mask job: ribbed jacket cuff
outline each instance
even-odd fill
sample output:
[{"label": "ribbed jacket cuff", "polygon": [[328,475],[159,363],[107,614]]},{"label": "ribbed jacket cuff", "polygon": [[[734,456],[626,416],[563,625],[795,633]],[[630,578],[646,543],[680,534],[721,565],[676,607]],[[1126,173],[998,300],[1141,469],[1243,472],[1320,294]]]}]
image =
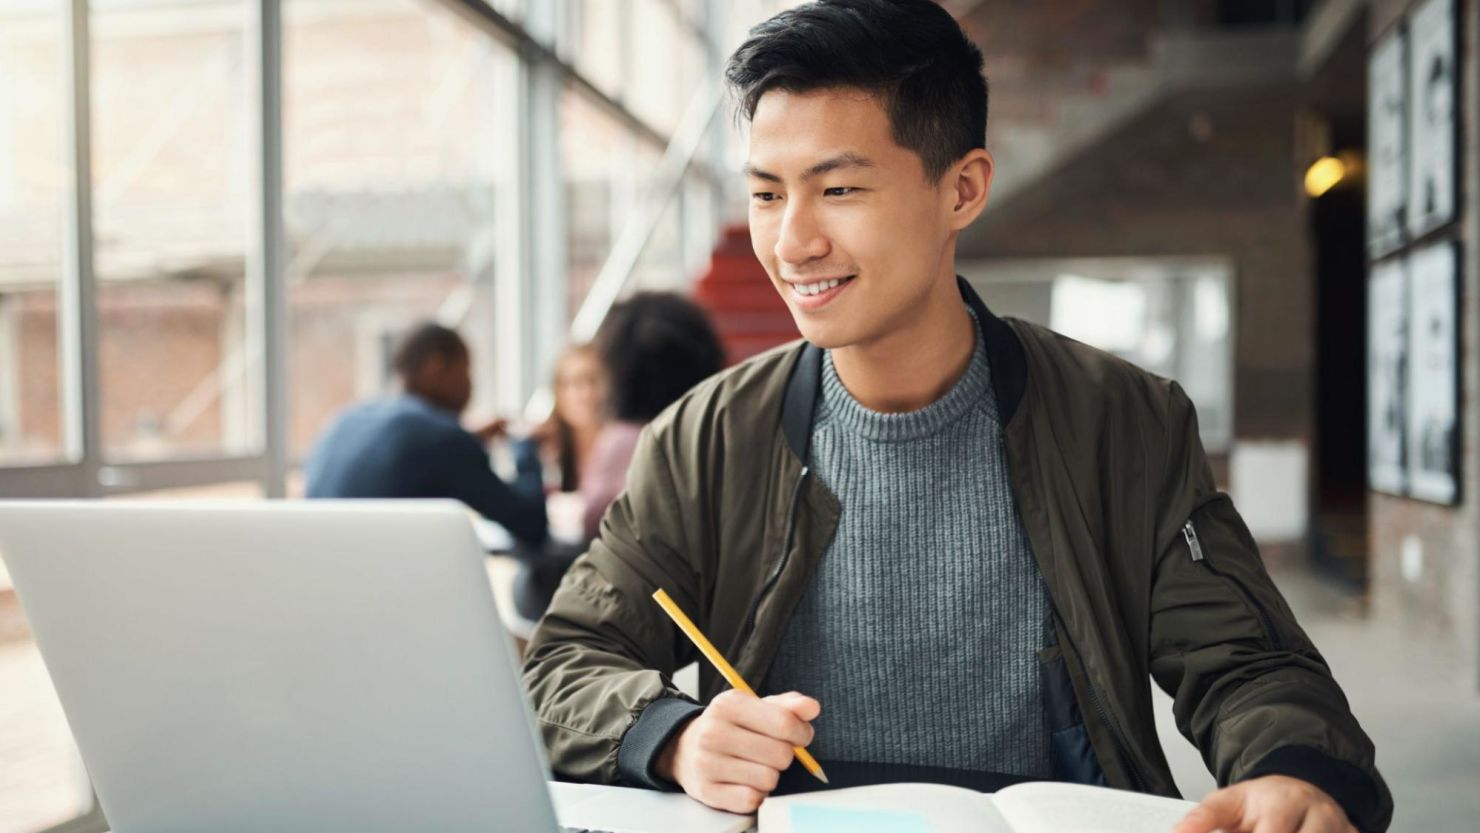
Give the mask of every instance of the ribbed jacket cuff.
[{"label": "ribbed jacket cuff", "polygon": [[1271,775],[1283,775],[1308,782],[1331,796],[1344,810],[1353,826],[1363,833],[1376,833],[1386,827],[1380,788],[1371,776],[1359,767],[1309,747],[1301,746],[1289,746],[1276,749],[1257,762],[1240,781]]},{"label": "ribbed jacket cuff", "polygon": [[636,722],[628,729],[619,746],[617,760],[618,772],[624,780],[631,784],[658,790],[677,791],[677,785],[658,777],[654,770],[656,762],[668,740],[689,720],[703,711],[703,707],[686,700],[674,698],[653,700],[643,711]]}]

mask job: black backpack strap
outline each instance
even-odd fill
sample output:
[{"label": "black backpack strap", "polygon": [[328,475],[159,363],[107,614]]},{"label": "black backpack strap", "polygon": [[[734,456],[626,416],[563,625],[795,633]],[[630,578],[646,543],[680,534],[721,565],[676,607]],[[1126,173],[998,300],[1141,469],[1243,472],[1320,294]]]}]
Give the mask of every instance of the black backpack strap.
[{"label": "black backpack strap", "polygon": [[1016,412],[1025,392],[1027,377],[1026,357],[1023,345],[1010,325],[994,314],[965,279],[958,276],[958,286],[965,302],[976,314],[981,327],[1001,422],[1006,426]]},{"label": "black backpack strap", "polygon": [[788,445],[803,465],[807,464],[816,401],[820,387],[823,351],[811,343],[805,343],[801,353],[793,366],[787,385],[782,408],[782,431]]}]

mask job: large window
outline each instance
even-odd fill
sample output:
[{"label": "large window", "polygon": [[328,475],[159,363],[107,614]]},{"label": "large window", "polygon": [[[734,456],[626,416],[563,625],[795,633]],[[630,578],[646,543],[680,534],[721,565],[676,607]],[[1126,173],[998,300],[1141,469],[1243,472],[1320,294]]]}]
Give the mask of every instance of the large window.
[{"label": "large window", "polygon": [[[663,0],[630,0],[634,6],[632,25],[631,83],[626,88],[626,101],[635,112],[660,130],[672,133],[704,75],[704,45],[687,22],[682,20],[672,4]],[[653,44],[664,44],[663,48],[653,48]]]},{"label": "large window", "polygon": [[492,384],[492,288],[503,247],[517,246],[518,203],[509,200],[516,187],[517,61],[511,52],[446,8],[413,0],[288,0],[285,27],[285,208],[289,247],[291,439],[294,457],[301,457],[334,413],[353,401],[386,392],[392,384],[390,357],[397,338],[409,325],[428,318],[459,326],[473,349],[476,379],[474,408],[486,407]]},{"label": "large window", "polygon": [[62,273],[67,201],[71,172],[65,137],[66,115],[64,29],[61,0],[0,1],[0,466],[51,462],[63,457],[64,445],[57,306]]},{"label": "large window", "polygon": [[567,88],[562,95],[560,111],[560,161],[566,217],[567,305],[571,316],[576,313],[627,221],[634,215],[662,149],[642,140],[636,133],[577,90]]},{"label": "large window", "polygon": [[[461,0],[0,0],[0,496],[253,499],[295,490],[292,470],[337,410],[391,389],[390,351],[406,326],[431,317],[460,329],[474,351],[475,411],[515,414],[540,384],[574,314],[653,181],[666,143],[724,46],[705,43],[706,20],[730,30],[751,23],[722,0],[482,0],[497,16]],[[35,833],[79,820],[91,828],[104,824],[36,647],[0,565],[0,832]],[[718,224],[714,164],[725,154],[706,144],[656,221],[625,287],[679,288],[706,259]],[[258,25],[277,7],[282,27]]]},{"label": "large window", "polygon": [[253,12],[246,0],[115,0],[93,3],[92,85],[94,230],[98,309],[102,446],[111,461],[250,453],[259,446],[251,377],[259,369],[246,332],[245,263],[253,201],[249,26]]}]

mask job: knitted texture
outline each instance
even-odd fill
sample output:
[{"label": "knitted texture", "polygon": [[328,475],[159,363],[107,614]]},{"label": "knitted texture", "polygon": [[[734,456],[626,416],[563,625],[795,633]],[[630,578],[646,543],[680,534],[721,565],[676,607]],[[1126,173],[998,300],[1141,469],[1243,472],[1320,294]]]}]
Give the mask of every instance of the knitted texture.
[{"label": "knitted texture", "polygon": [[764,688],[770,693],[797,690],[817,698],[823,705],[811,751],[822,759],[927,765],[1051,778],[1047,724],[1036,653],[1046,644],[1047,594],[1021,525],[1011,487],[988,361],[978,325],[975,349],[964,377],[942,398],[914,413],[886,414],[868,410],[849,395],[827,354],[811,446],[810,466],[843,505],[837,531],[791,619]]}]

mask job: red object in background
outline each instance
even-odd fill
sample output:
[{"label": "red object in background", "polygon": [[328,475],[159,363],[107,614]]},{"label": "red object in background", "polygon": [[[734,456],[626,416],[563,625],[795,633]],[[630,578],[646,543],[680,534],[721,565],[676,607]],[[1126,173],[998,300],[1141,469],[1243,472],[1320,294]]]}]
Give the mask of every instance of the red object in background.
[{"label": "red object in background", "polygon": [[800,337],[789,310],[772,285],[766,272],[752,251],[748,229],[744,226],[731,226],[726,228],[712,256],[708,271],[695,284],[692,297],[710,316],[726,349],[728,361],[732,364]]}]

